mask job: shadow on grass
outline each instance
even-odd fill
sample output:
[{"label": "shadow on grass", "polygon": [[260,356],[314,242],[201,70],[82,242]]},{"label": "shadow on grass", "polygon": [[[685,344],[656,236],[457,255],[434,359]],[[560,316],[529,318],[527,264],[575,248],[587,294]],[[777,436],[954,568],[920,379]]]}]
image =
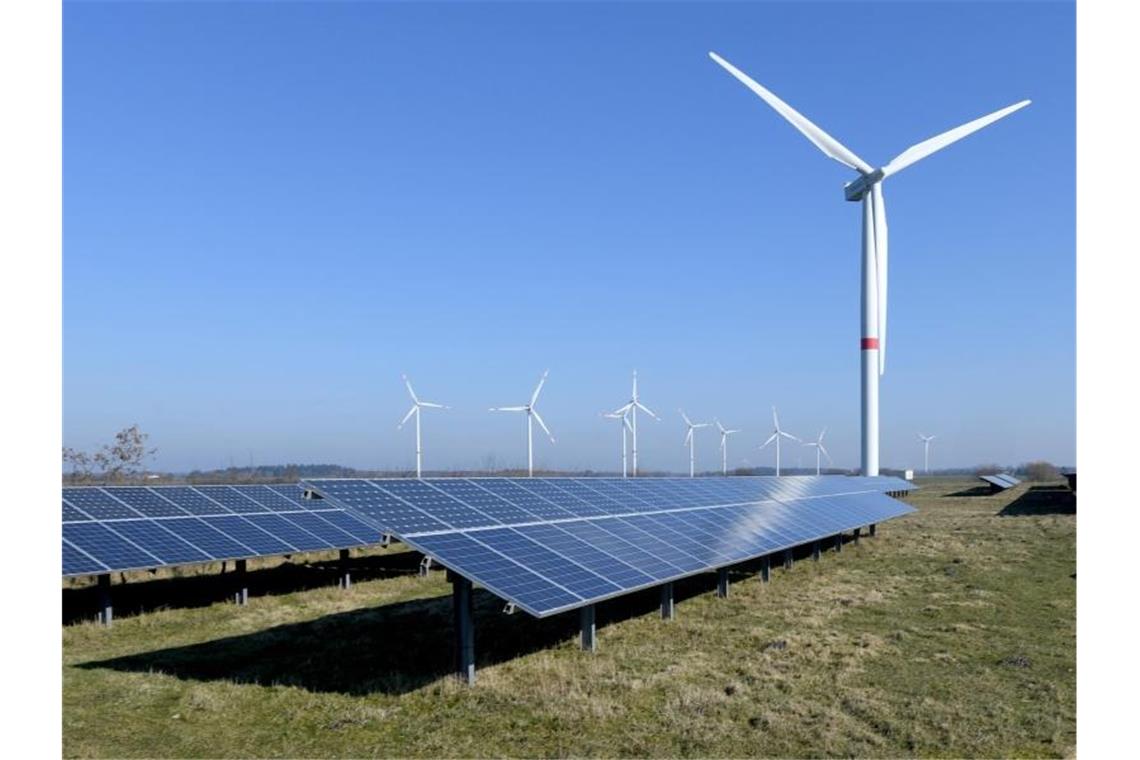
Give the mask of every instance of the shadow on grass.
[{"label": "shadow on grass", "polygon": [[[396,603],[329,615],[311,621],[286,624],[243,635],[79,664],[81,668],[147,673],[160,672],[185,680],[209,681],[218,680],[247,684],[295,686],[309,691],[362,695],[374,693],[399,694],[415,690],[451,675],[454,640],[451,598],[447,596]],[[521,612],[509,616],[502,613],[504,601],[478,588],[474,594],[477,669],[551,647],[578,635],[577,610],[540,620]],[[638,616],[659,614],[659,588],[652,588],[597,604],[596,622],[603,642],[605,625]],[[716,573],[704,573],[674,583],[674,599],[676,603],[700,594],[714,593]],[[733,567],[729,575],[732,582],[758,582],[759,559]],[[772,557],[772,581],[779,583],[783,554]],[[811,557],[810,545],[795,551],[797,559]]]},{"label": "shadow on grass", "polygon": [[[231,597],[236,584],[233,563],[229,563],[230,573],[214,573],[177,577],[158,577],[148,580],[131,580],[113,585],[112,590],[115,618],[121,618],[157,610],[205,607]],[[337,585],[339,578],[339,564],[336,558],[324,561],[290,562],[267,568],[250,568],[245,577],[252,596],[284,594]],[[417,574],[421,555],[415,552],[401,552],[392,554],[355,557],[348,563],[353,582]],[[63,601],[62,608],[64,624],[94,619],[98,605],[98,590],[93,586],[62,589]]]},{"label": "shadow on grass", "polygon": [[985,484],[974,486],[956,492],[944,494],[947,497],[984,497],[993,495],[998,492],[992,486]]},{"label": "shadow on grass", "polygon": [[1063,485],[1037,485],[1032,486],[998,513],[1001,516],[1016,516],[1062,514],[1076,514],[1076,494]]}]

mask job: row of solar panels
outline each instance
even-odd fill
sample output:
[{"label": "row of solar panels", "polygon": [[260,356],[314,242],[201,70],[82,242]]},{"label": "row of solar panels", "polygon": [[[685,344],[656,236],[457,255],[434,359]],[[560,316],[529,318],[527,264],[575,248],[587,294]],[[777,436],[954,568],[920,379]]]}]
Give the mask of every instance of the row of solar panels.
[{"label": "row of solar panels", "polygon": [[301,484],[326,500],[366,518],[399,539],[536,617],[544,617],[649,587],[804,544],[913,512],[911,507],[885,495],[913,489],[909,483],[893,478],[733,478],[712,479],[577,479],[569,478],[400,480],[309,480]]},{"label": "row of solar panels", "polygon": [[588,517],[624,515],[700,506],[721,506],[868,491],[897,494],[915,489],[912,484],[900,478],[827,476],[818,477],[644,478],[451,478],[429,479],[324,479],[303,481],[302,486],[367,519],[383,530],[402,539],[424,534],[551,522]]},{"label": "row of solar panels", "polygon": [[379,542],[380,531],[342,508],[323,501],[303,498],[303,490],[295,485],[273,486],[232,486],[79,487],[63,489],[62,513],[63,519],[62,567],[64,576],[101,573],[362,546]]},{"label": "row of solar panels", "polygon": [[1021,480],[1007,473],[1001,473],[992,475],[980,475],[980,479],[988,483],[998,489],[1003,490],[1014,487],[1020,484]]}]

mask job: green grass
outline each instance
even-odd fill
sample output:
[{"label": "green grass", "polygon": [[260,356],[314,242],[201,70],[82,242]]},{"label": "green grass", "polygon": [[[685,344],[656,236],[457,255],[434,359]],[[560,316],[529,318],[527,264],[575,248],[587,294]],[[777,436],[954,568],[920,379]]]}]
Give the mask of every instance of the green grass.
[{"label": "green grass", "polygon": [[[208,600],[221,597],[219,577],[136,580],[126,586],[129,607],[147,607],[171,598],[171,606],[119,618],[110,630],[88,622],[63,626],[63,735],[65,756],[165,757],[272,756],[1061,756],[1075,753],[1075,524],[1067,492],[1024,487],[996,496],[978,495],[968,480],[931,481],[909,499],[920,512],[880,526],[879,536],[773,573],[767,587],[752,573],[735,573],[729,600],[716,599],[711,573],[679,585],[676,621],[660,621],[653,591],[600,606],[597,653],[578,651],[574,613],[543,621],[501,614],[502,602],[477,591],[478,684],[471,690],[450,679],[450,591],[441,571],[424,580],[414,575],[414,556],[378,549],[360,562],[359,581],[348,593],[329,586],[332,571],[318,562],[258,570],[248,608]],[[89,605],[88,591],[66,590],[65,607]]]}]

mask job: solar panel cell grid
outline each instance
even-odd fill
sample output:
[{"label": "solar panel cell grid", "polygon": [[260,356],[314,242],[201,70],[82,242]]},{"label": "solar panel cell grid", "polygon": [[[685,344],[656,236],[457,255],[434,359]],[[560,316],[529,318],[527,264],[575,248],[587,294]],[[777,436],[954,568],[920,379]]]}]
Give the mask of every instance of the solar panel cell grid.
[{"label": "solar panel cell grid", "polygon": [[499,520],[479,512],[426,483],[418,480],[377,480],[372,483],[382,490],[405,501],[417,509],[431,516],[448,527],[460,529],[473,526],[501,524]]},{"label": "solar panel cell grid", "polygon": [[112,487],[102,489],[143,515],[150,517],[185,516],[187,512],[149,488]]},{"label": "solar panel cell grid", "polygon": [[163,497],[177,505],[190,515],[230,514],[230,511],[220,504],[208,498],[190,487],[175,486],[157,489]]},{"label": "solar panel cell grid", "polygon": [[99,489],[89,488],[64,488],[62,497],[69,503],[96,520],[105,520],[138,518],[143,516],[132,508]]},{"label": "solar panel cell grid", "polygon": [[68,502],[64,501],[62,503],[62,516],[64,522],[83,521],[89,521],[92,519],[83,513],[78,509],[72,506]]},{"label": "solar panel cell grid", "polygon": [[62,541],[62,563],[64,575],[80,575],[104,572],[107,568],[77,549],[66,541]]},{"label": "solar panel cell grid", "polygon": [[331,544],[301,528],[289,519],[281,515],[274,514],[245,515],[247,520],[268,533],[300,551],[313,551],[332,548]]},{"label": "solar panel cell grid", "polygon": [[197,486],[196,490],[222,505],[232,513],[262,513],[270,510],[259,504],[236,489],[228,486]]},{"label": "solar panel cell grid", "polygon": [[63,538],[107,567],[118,569],[141,569],[154,567],[164,564],[161,560],[135,546],[104,525],[97,523],[65,523],[63,527]]},{"label": "solar panel cell grid", "polygon": [[215,516],[200,518],[206,523],[242,544],[251,548],[258,555],[271,555],[292,553],[297,549],[251,523],[241,517],[236,516]]},{"label": "solar panel cell grid", "polygon": [[196,518],[176,518],[163,521],[163,527],[207,553],[215,560],[249,557],[258,555],[257,551],[234,540],[221,531]]},{"label": "solar panel cell grid", "polygon": [[165,564],[181,564],[208,561],[211,557],[169,531],[165,530],[158,521],[146,520],[127,520],[114,523],[114,530],[118,533],[139,546],[144,547]]}]

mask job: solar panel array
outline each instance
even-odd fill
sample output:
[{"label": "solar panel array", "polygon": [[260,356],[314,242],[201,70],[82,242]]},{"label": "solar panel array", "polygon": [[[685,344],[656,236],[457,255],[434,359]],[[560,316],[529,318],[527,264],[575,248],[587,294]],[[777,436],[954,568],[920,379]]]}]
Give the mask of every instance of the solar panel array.
[{"label": "solar panel array", "polygon": [[910,513],[915,510],[885,494],[913,490],[911,483],[894,478],[811,477],[736,477],[728,478],[565,478],[325,479],[305,481],[301,484],[533,615],[543,617],[708,570],[730,565]]},{"label": "solar panel array", "polygon": [[62,568],[64,576],[93,574],[310,551],[348,548],[378,543],[379,531],[330,502],[303,498],[303,490],[297,485],[264,485],[218,486],[92,487],[63,488],[63,541]]},{"label": "solar panel array", "polygon": [[1020,484],[1021,480],[1007,473],[1001,473],[993,475],[985,475],[979,476],[982,480],[1001,490],[1005,490],[1016,486]]}]

